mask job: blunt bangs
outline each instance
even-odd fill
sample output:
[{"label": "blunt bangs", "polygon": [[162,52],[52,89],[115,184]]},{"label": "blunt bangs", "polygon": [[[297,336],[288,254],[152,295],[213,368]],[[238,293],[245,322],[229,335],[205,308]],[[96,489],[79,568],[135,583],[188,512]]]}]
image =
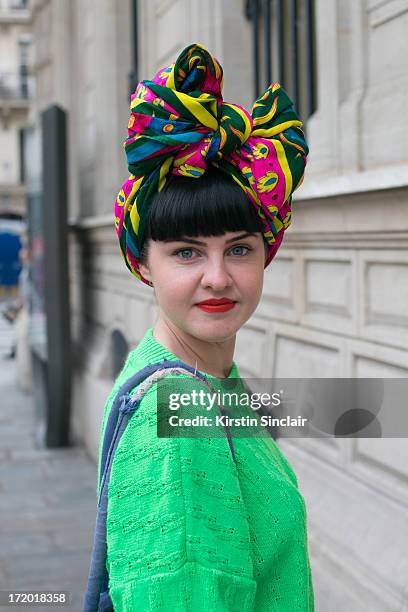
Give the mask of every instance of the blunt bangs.
[{"label": "blunt bangs", "polygon": [[153,241],[162,240],[179,240],[186,236],[192,237],[203,236],[218,236],[228,232],[242,231],[255,232],[262,232],[263,228],[260,219],[252,202],[240,187],[232,178],[211,165],[204,175],[199,178],[172,176],[161,192],[157,193],[153,201],[148,215],[146,227],[145,245],[150,237]]}]

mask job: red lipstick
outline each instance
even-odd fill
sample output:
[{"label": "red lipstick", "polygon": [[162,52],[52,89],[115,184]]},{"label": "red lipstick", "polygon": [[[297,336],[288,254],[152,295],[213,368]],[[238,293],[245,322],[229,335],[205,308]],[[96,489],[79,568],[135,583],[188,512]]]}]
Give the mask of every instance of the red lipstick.
[{"label": "red lipstick", "polygon": [[210,313],[225,312],[230,310],[234,307],[236,302],[227,298],[222,298],[218,299],[210,299],[202,301],[196,304],[200,309],[206,312]]}]

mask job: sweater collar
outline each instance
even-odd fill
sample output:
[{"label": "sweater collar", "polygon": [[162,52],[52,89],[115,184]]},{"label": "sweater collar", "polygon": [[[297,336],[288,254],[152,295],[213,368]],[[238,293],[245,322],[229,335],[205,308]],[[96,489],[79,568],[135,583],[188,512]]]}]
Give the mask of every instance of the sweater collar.
[{"label": "sweater collar", "polygon": [[[138,357],[144,361],[147,361],[151,363],[165,359],[172,360],[180,360],[177,356],[172,353],[159,342],[153,335],[153,328],[151,325],[147,330],[144,336],[135,351],[135,357]],[[230,372],[227,378],[240,378],[238,367],[233,359]],[[197,371],[208,376],[208,373],[198,370]]]}]

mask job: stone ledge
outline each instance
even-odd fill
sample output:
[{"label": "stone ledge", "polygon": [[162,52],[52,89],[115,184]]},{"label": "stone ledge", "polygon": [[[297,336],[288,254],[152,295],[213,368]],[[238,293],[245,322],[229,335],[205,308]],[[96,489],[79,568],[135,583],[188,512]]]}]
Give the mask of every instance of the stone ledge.
[{"label": "stone ledge", "polygon": [[382,167],[375,169],[336,176],[321,176],[315,175],[307,176],[307,169],[305,180],[299,189],[293,196],[293,201],[299,201],[353,194],[394,189],[408,187],[408,164],[398,166]]}]

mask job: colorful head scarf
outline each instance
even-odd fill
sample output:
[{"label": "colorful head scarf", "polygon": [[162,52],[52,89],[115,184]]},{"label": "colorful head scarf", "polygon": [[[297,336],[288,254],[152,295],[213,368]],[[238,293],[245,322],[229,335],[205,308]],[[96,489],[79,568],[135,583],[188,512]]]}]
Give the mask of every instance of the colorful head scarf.
[{"label": "colorful head scarf", "polygon": [[152,80],[140,81],[131,99],[128,137],[124,143],[130,176],[122,186],[115,202],[115,225],[123,258],[130,271],[147,285],[153,286],[140,272],[139,262],[145,234],[147,215],[154,195],[163,189],[170,174],[200,179],[210,163],[230,175],[248,195],[262,222],[264,238],[269,246],[265,267],[270,263],[281,244],[284,232],[291,222],[291,195],[302,182],[308,149],[300,120],[287,93],[278,83],[273,83],[255,102],[250,113],[240,105],[223,102],[223,70],[218,61],[201,44],[191,44],[182,51],[174,63],[158,72]]}]

